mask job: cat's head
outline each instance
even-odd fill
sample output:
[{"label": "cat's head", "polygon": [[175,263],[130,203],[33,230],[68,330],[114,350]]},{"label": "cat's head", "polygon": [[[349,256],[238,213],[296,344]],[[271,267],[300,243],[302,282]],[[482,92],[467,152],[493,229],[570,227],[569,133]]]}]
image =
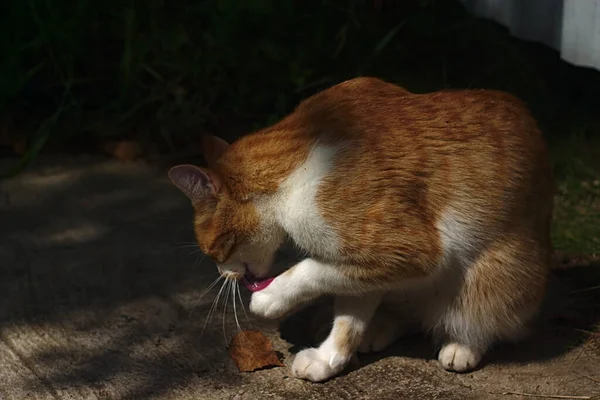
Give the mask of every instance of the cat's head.
[{"label": "cat's head", "polygon": [[208,163],[208,169],[190,165],[179,165],[171,168],[168,174],[171,180],[190,200],[194,209],[194,226],[196,238],[201,250],[215,261],[220,273],[227,278],[239,279],[245,276],[263,278],[268,275],[276,253],[283,239],[282,230],[262,215],[254,200],[233,195],[227,184],[229,180],[223,168],[219,168],[219,161],[230,147],[228,143],[213,136],[205,136],[203,143],[204,155]]}]

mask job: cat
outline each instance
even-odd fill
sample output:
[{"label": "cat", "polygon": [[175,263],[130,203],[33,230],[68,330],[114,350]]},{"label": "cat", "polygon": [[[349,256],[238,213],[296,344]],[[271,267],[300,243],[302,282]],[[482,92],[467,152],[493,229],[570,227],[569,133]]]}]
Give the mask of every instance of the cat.
[{"label": "cat", "polygon": [[[334,319],[331,331],[319,347],[301,350],[295,357],[291,370],[296,377],[316,382],[325,381],[342,372],[356,352],[380,351],[413,329],[425,329],[441,340],[438,360],[445,370],[460,372],[475,369],[489,346],[497,341],[518,340],[528,332],[544,296],[551,252],[550,226],[553,207],[553,177],[547,149],[536,121],[522,102],[508,93],[489,90],[447,90],[418,95],[377,78],[362,77],[339,83],[302,101],[296,109],[276,124],[243,137],[230,144],[214,136],[204,136],[204,153],[209,168],[178,164],[169,171],[169,178],[193,203],[195,232],[200,249],[214,260],[225,278],[244,281],[252,292],[250,310],[261,317],[276,319],[323,295],[334,295]],[[287,237],[310,256],[274,278],[269,275],[275,253]]]}]

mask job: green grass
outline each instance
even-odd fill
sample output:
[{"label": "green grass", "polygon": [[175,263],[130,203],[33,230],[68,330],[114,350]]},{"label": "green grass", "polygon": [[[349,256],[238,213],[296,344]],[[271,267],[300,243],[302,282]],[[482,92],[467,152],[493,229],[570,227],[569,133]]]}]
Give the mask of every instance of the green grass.
[{"label": "green grass", "polygon": [[555,214],[553,232],[553,243],[555,248],[570,254],[586,254],[597,258],[600,254],[600,183],[598,179],[591,181],[581,181],[573,179],[560,182],[559,193],[556,197]]},{"label": "green grass", "polygon": [[596,137],[591,139],[580,133],[574,133],[569,137],[553,145],[553,153],[557,178],[557,193],[555,199],[553,234],[553,243],[556,248],[568,254],[583,254],[595,257],[600,256],[600,175],[598,170],[600,149],[600,138]]},{"label": "green grass", "polygon": [[[336,82],[360,75],[375,75],[419,92],[448,87],[489,87],[511,91],[523,98],[541,113],[555,105],[546,77],[552,68],[541,67],[529,48],[519,47],[502,27],[469,16],[457,2],[440,0],[401,2],[393,10],[377,14],[370,0],[249,0],[242,2],[227,0],[164,0],[95,2],[88,0],[8,0],[0,10],[0,114],[14,123],[28,138],[32,148],[42,148],[40,144],[65,143],[90,138],[135,136],[137,140],[148,140],[170,149],[187,146],[185,132],[222,129],[222,121],[247,120],[249,128],[256,128],[272,122],[291,110],[300,99]],[[25,159],[35,159],[33,152]]]}]

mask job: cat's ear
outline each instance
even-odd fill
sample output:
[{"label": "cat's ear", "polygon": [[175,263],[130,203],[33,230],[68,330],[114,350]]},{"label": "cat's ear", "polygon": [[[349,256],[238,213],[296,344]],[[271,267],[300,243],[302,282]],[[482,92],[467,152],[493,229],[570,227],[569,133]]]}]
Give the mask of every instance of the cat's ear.
[{"label": "cat's ear", "polygon": [[217,161],[229,147],[229,143],[222,139],[212,135],[203,135],[202,139],[202,143],[203,153],[209,167],[213,168]]},{"label": "cat's ear", "polygon": [[194,203],[205,200],[209,197],[217,197],[221,187],[221,182],[218,176],[209,170],[186,164],[172,167],[169,171],[168,175],[173,184],[177,187]]}]

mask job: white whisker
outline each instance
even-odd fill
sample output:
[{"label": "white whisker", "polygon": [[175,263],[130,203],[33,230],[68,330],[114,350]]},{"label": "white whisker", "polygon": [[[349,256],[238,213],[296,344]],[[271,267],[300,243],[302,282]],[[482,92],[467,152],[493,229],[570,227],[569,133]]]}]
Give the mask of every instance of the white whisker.
[{"label": "white whisker", "polygon": [[201,255],[197,257],[194,263],[192,268],[195,269],[197,265],[202,263],[203,260],[206,255],[207,254],[201,254]]},{"label": "white whisker", "polygon": [[201,252],[201,249],[196,249],[190,253],[185,256],[188,257],[192,255],[197,254],[199,252]]},{"label": "white whisker", "polygon": [[[233,298],[233,306],[235,319],[238,331],[239,332],[241,333],[241,337],[242,343],[246,341],[246,337],[242,329],[237,315],[236,302],[236,291],[239,295],[239,281],[235,281],[234,283]],[[240,299],[240,303],[243,305],[241,298]]]},{"label": "white whisker", "polygon": [[218,309],[219,301],[224,290],[226,290],[227,284],[227,280],[224,280],[222,285],[217,295],[213,304],[213,305],[209,311],[209,318],[213,319],[212,318],[217,310]]},{"label": "white whisker", "polygon": [[197,263],[198,265],[199,260],[201,257],[199,254],[198,258],[197,256],[192,267],[192,269],[196,269]]},{"label": "white whisker", "polygon": [[192,316],[191,315],[195,308],[199,302],[223,277],[219,276],[205,289],[195,301],[189,313],[188,318]]},{"label": "white whisker", "polygon": [[176,246],[176,249],[194,248],[196,248],[198,247],[198,244],[184,244],[186,245],[182,245]]},{"label": "white whisker", "polygon": [[193,247],[198,247],[198,243],[196,242],[175,242],[177,243],[173,243],[174,250],[175,249],[179,249]]},{"label": "white whisker", "polygon": [[233,295],[232,300],[234,315],[234,316],[238,330],[238,332],[242,330],[240,324],[239,325],[239,320],[237,314],[236,302],[236,298],[238,283],[236,280],[234,283]]},{"label": "white whisker", "polygon": [[224,338],[227,343],[227,338],[225,326],[225,319],[228,302],[228,297],[230,296],[232,287],[233,281],[228,279],[227,282],[228,282],[228,286],[225,293],[225,296],[223,304],[223,310],[222,325]]},{"label": "white whisker", "polygon": [[[249,323],[249,318],[245,308],[242,296],[239,287],[239,283],[236,287],[238,293],[238,297],[244,313],[247,322],[248,321]],[[244,280],[246,279],[244,278],[243,278]]]},{"label": "white whisker", "polygon": [[201,331],[200,336],[202,336],[205,329],[209,321],[216,310],[218,303],[219,299],[227,281],[228,280],[224,280],[222,285],[210,308]]}]

